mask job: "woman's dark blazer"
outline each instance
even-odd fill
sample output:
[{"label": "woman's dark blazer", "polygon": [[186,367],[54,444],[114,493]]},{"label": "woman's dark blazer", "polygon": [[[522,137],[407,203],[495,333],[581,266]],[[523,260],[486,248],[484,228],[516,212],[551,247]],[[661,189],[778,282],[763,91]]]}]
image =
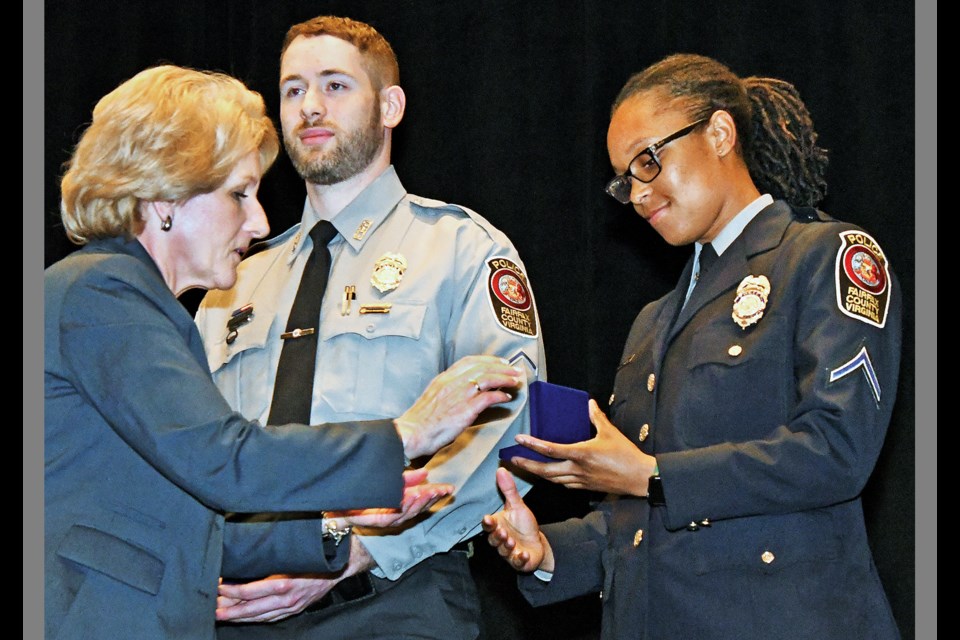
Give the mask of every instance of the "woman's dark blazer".
[{"label": "woman's dark blazer", "polygon": [[45,270],[44,349],[45,630],[45,638],[165,638],[213,638],[218,576],[330,571],[343,566],[349,546],[323,541],[319,518],[246,524],[225,522],[224,512],[314,511],[398,505],[402,494],[403,447],[390,420],[311,426],[262,427],[231,410],[211,380],[202,343],[191,316],[166,286],[159,270],[140,243],[117,238],[93,242]]}]

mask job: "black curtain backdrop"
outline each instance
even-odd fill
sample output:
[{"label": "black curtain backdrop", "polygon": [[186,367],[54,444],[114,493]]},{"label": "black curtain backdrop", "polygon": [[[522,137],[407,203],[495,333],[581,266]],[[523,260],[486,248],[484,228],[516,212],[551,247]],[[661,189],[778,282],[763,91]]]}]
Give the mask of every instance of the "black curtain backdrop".
[{"label": "black curtain backdrop", "polygon": [[[511,237],[525,262],[539,306],[551,381],[588,390],[605,408],[623,343],[636,312],[673,287],[691,248],[671,248],[630,209],[619,205],[602,192],[611,172],[604,145],[610,103],[629,75],[671,52],[698,52],[723,60],[739,75],[771,75],[794,82],[812,112],[823,146],[830,150],[829,195],[821,207],[836,217],[862,225],[879,240],[903,284],[906,334],[897,404],[881,459],[865,490],[865,508],[876,562],[905,638],[914,638],[914,89],[914,0],[741,0],[737,2],[578,0],[517,2],[512,0],[216,2],[47,0],[45,10],[45,266],[73,251],[58,220],[59,175],[98,98],[143,68],[164,62],[229,72],[263,94],[275,122],[278,111],[278,55],[283,36],[291,24],[324,13],[344,15],[372,23],[395,47],[408,100],[406,116],[395,134],[394,163],[409,192],[466,205],[480,212]],[[598,637],[600,603],[596,595],[539,610],[529,607],[516,592],[512,571],[483,544],[474,559],[486,616],[486,639],[589,639]],[[305,188],[283,154],[265,178],[260,194],[275,234],[299,219]],[[582,514],[594,495],[537,484],[529,498],[544,523]],[[189,292],[181,300],[192,312],[200,297]]]}]

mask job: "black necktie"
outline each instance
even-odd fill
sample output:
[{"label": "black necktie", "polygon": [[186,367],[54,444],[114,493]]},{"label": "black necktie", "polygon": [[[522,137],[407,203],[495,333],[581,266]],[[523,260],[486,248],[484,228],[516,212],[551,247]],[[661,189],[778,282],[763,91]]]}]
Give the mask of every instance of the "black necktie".
[{"label": "black necktie", "polygon": [[702,278],[705,273],[709,270],[719,257],[715,250],[709,242],[702,245],[699,260],[697,276],[697,281]]},{"label": "black necktie", "polygon": [[307,261],[287,323],[285,332],[281,336],[283,344],[279,360],[268,424],[285,424],[290,423],[309,424],[312,399],[316,354],[319,335],[319,320],[322,301],[330,269],[330,256],[327,245],[338,232],[331,222],[322,220],[311,229],[310,234],[313,241],[313,250]]}]

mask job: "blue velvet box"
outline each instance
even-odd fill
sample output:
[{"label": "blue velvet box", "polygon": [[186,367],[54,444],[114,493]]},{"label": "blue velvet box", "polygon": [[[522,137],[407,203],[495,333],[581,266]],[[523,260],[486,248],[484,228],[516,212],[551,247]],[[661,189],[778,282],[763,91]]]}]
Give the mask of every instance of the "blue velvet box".
[{"label": "blue velvet box", "polygon": [[[538,380],[531,383],[529,387],[529,407],[531,435],[540,439],[557,443],[568,444],[582,441],[592,438],[593,429],[589,419],[588,408],[589,394],[585,391]],[[518,444],[499,450],[500,459],[508,461],[514,457],[523,457],[539,461],[554,462],[555,458],[548,457]]]}]

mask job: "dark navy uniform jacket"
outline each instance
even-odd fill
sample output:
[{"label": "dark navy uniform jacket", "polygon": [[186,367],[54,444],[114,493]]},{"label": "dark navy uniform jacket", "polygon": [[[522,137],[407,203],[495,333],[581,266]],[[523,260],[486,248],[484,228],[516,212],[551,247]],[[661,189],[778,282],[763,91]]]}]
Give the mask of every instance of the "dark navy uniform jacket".
[{"label": "dark navy uniform jacket", "polygon": [[[611,496],[586,517],[543,527],[556,553],[556,572],[548,584],[532,576],[520,577],[522,591],[534,605],[594,592],[603,592],[603,638],[730,638],[766,640],[773,638],[895,638],[899,635],[871,557],[860,498],[883,444],[896,394],[901,347],[901,293],[881,249],[868,233],[812,209],[792,210],[785,202],[775,202],[755,217],[698,284],[680,312],[692,268],[692,260],[674,291],[644,308],[633,324],[615,381],[610,416],[614,424],[658,462],[666,505],[652,507],[645,499]],[[751,287],[762,276],[767,280],[764,303]]]}]

